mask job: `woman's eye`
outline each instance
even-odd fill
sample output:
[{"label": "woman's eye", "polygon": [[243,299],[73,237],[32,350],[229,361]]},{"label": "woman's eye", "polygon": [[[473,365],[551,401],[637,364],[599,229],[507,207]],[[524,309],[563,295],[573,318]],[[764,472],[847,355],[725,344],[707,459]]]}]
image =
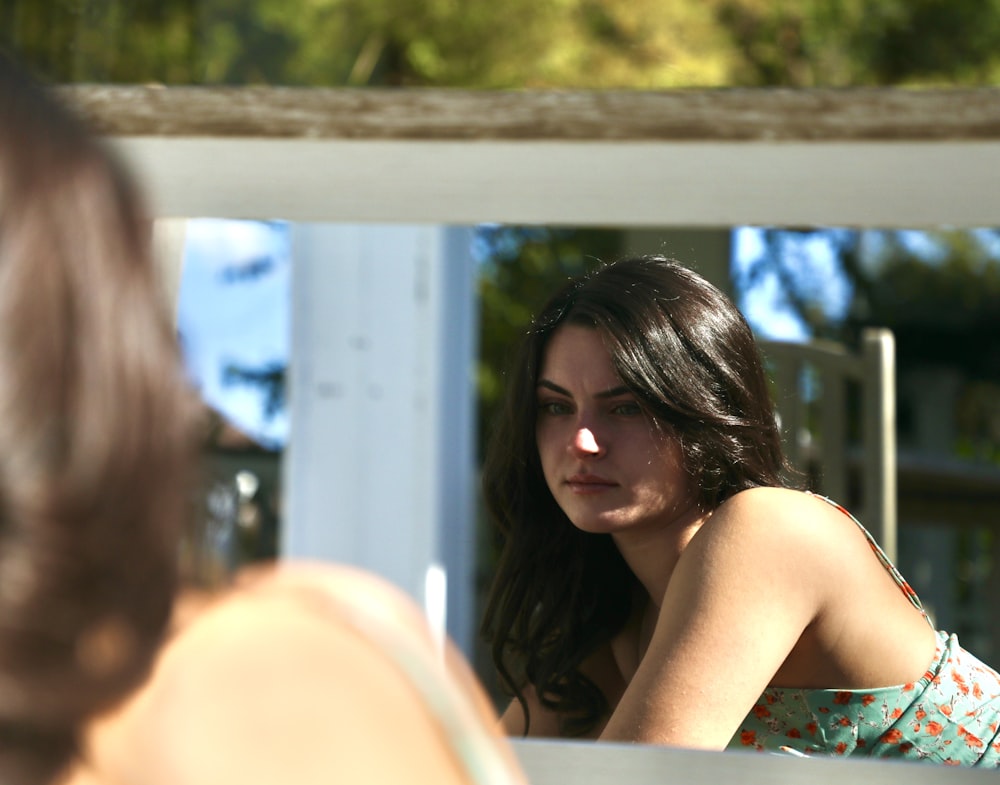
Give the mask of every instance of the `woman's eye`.
[{"label": "woman's eye", "polygon": [[552,416],[561,415],[570,413],[570,409],[569,405],[563,402],[555,401],[549,401],[545,402],[540,402],[538,408],[539,413],[542,414]]},{"label": "woman's eye", "polygon": [[614,406],[611,413],[626,416],[636,416],[642,414],[642,409],[636,402],[626,402],[624,403],[620,403]]}]

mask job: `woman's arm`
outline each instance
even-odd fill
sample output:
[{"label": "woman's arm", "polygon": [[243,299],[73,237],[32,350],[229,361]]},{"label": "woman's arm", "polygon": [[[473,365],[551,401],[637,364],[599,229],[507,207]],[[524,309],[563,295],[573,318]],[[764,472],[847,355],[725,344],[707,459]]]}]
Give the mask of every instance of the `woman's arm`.
[{"label": "woman's arm", "polygon": [[757,489],[739,494],[717,510],[692,539],[680,557],[665,594],[652,639],[638,669],[600,738],[698,748],[723,749],[811,622],[816,618],[826,595],[823,572],[814,556],[820,546],[814,526],[806,525],[817,501],[799,493],[777,489]]},{"label": "woman's arm", "polygon": [[[560,737],[558,713],[542,705],[535,690],[530,684],[523,689],[523,696],[527,705],[530,721],[526,720],[524,709],[517,699],[511,701],[501,716],[501,725],[503,732],[507,735],[517,737]],[[528,726],[526,734],[526,723]]]}]

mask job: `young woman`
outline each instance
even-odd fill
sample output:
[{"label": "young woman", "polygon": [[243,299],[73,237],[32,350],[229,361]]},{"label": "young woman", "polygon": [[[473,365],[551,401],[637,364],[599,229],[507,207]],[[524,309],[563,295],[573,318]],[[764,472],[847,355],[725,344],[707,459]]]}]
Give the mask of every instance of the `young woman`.
[{"label": "young woman", "polygon": [[505,542],[484,621],[501,677],[515,697],[502,719],[510,734],[585,737],[713,749],[728,747],[909,758],[982,766],[1000,764],[1000,676],[960,647],[956,637],[934,631],[913,593],[860,524],[830,500],[782,486],[783,457],[764,370],[750,330],[733,304],[712,285],[679,264],[657,256],[623,260],[570,283],[547,304],[527,336],[510,378],[506,406],[488,453],[484,476],[485,499]]},{"label": "young woman", "polygon": [[24,785],[157,785],[383,782],[514,785],[525,782],[497,728],[491,707],[459,655],[435,641],[420,613],[399,591],[371,576],[335,566],[293,566],[242,577],[237,586],[170,628],[176,600],[178,547],[195,454],[192,404],[150,259],[150,237],[137,191],[121,165],[66,109],[0,55],[0,659],[0,782]]}]

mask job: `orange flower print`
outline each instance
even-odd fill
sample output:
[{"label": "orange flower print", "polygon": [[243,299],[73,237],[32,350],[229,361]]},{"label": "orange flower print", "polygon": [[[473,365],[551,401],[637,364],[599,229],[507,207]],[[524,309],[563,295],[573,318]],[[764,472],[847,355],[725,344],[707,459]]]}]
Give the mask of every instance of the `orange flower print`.
[{"label": "orange flower print", "polygon": [[912,742],[905,742],[900,744],[898,749],[902,753],[907,753],[912,750],[914,746]]},{"label": "orange flower print", "polygon": [[914,715],[917,720],[921,720],[926,716],[926,712],[922,709],[917,709],[914,714]]},{"label": "orange flower print", "polygon": [[982,698],[983,692],[978,682],[974,682],[972,687],[972,691],[973,695],[977,700]]},{"label": "orange flower print", "polygon": [[891,712],[890,717],[893,719],[897,719],[901,717],[903,713],[900,708],[896,708]]},{"label": "orange flower print", "polygon": [[810,735],[815,735],[818,729],[818,724],[815,722],[810,722],[806,724],[805,728]]},{"label": "orange flower print", "polygon": [[818,711],[821,713],[829,713],[830,709],[828,707],[822,706],[824,707],[819,707]]},{"label": "orange flower print", "polygon": [[838,722],[840,726],[844,727],[848,727],[853,724],[850,718],[845,716],[840,718]]},{"label": "orange flower print", "polygon": [[834,747],[834,752],[841,755],[845,753],[848,745],[844,742],[840,742]]},{"label": "orange flower print", "polygon": [[840,691],[835,694],[833,699],[833,703],[840,705],[845,705],[849,703],[852,697],[852,693],[848,691]]},{"label": "orange flower print", "polygon": [[902,688],[903,692],[908,692],[913,690],[915,685],[911,682],[907,682],[909,683],[904,684]]},{"label": "orange flower print", "polygon": [[796,728],[792,728],[786,733],[787,737],[792,738],[801,738],[801,732]]},{"label": "orange flower print", "polygon": [[764,705],[758,704],[753,707],[753,714],[759,719],[771,716],[771,713]]},{"label": "orange flower print", "polygon": [[921,726],[919,722],[915,722],[911,724],[912,729],[915,733],[919,733],[921,728]]},{"label": "orange flower print", "polygon": [[865,739],[861,738],[859,738],[856,742],[856,746],[858,749],[862,749],[866,747],[866,743]]},{"label": "orange flower print", "polygon": [[881,736],[881,741],[888,744],[897,744],[902,740],[903,736],[902,732],[898,729],[891,729]]},{"label": "orange flower print", "polygon": [[926,726],[926,731],[929,735],[934,736],[938,736],[943,730],[943,725],[935,721],[929,721]]},{"label": "orange flower print", "polygon": [[940,712],[946,716],[950,716],[952,713],[952,707],[948,704],[941,704],[938,708]]},{"label": "orange flower print", "polygon": [[862,703],[865,707],[876,701],[875,696],[871,694],[867,694],[862,697]]},{"label": "orange flower print", "polygon": [[741,732],[741,744],[744,746],[753,746],[756,740],[756,735],[755,731],[746,730]]},{"label": "orange flower print", "polygon": [[966,733],[964,738],[967,745],[971,748],[979,748],[984,746],[982,739],[970,733]]}]

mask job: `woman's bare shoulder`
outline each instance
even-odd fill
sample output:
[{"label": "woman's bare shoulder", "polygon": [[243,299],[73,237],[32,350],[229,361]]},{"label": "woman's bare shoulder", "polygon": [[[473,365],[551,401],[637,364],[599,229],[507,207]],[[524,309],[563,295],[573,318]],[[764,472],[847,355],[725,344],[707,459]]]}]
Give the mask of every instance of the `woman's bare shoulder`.
[{"label": "woman's bare shoulder", "polygon": [[717,508],[688,545],[679,563],[678,574],[709,587],[734,583],[748,596],[756,592],[770,597],[774,591],[793,591],[817,610],[829,600],[829,587],[841,571],[845,560],[860,560],[868,552],[868,546],[858,527],[841,511],[823,499],[805,492],[782,488],[754,488],[736,494]]},{"label": "woman's bare shoulder", "polygon": [[840,509],[822,498],[811,493],[793,489],[773,487],[760,487],[742,491],[727,499],[712,515],[712,526],[703,527],[706,532],[714,532],[719,535],[755,540],[770,548],[788,540],[798,548],[812,540],[842,539],[844,535],[853,540],[857,539],[858,529]]},{"label": "woman's bare shoulder", "polygon": [[[161,781],[189,785],[238,779],[244,783],[327,782],[331,779],[411,778],[415,771],[434,773],[427,781],[464,782],[464,774],[421,693],[390,648],[399,645],[408,661],[421,660],[427,672],[441,679],[440,687],[461,710],[475,714],[476,702],[444,676],[440,647],[418,609],[404,594],[378,578],[347,568],[307,565],[265,571],[243,578],[231,592],[208,603],[182,625],[166,645],[148,683],[124,708],[95,726],[89,745],[98,767],[118,771],[117,781],[150,783],[151,760],[159,760]],[[389,739],[395,754],[384,754]]]},{"label": "woman's bare shoulder", "polygon": [[738,492],[730,497],[720,506],[718,510],[733,509],[744,511],[770,511],[788,509],[795,511],[817,509],[813,506],[832,507],[812,492],[782,487],[755,487]]}]

